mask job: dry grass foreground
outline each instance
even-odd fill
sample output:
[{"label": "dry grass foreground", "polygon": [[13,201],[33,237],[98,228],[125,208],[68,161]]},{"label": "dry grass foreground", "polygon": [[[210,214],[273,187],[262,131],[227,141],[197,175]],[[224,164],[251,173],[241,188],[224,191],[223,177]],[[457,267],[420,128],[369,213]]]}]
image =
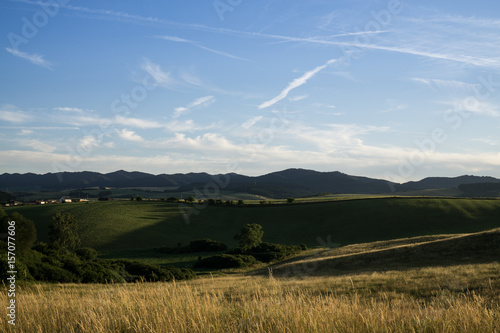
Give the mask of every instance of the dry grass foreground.
[{"label": "dry grass foreground", "polygon": [[[410,269],[406,271],[388,271],[381,273],[366,273],[349,276],[278,279],[271,276],[237,276],[201,279],[179,283],[150,283],[103,285],[39,285],[19,286],[17,295],[18,311],[17,325],[14,329],[7,324],[5,314],[0,318],[0,331],[13,332],[93,332],[356,332],[500,332],[500,263]],[[0,297],[2,304],[6,304],[6,291],[3,287]]]}]

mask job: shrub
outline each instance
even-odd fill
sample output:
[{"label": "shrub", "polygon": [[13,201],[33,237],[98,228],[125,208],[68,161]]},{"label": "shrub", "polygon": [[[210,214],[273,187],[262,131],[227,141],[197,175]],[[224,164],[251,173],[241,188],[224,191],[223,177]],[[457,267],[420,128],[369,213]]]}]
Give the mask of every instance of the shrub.
[{"label": "shrub", "polygon": [[184,253],[205,252],[210,252],[223,251],[227,250],[227,246],[220,242],[211,239],[205,238],[207,239],[203,239],[191,241],[189,245],[183,247],[179,245],[178,247],[167,247],[155,248],[156,251],[161,253],[176,254]]},{"label": "shrub", "polygon": [[136,281],[144,280],[153,282],[158,281],[167,281],[188,279],[195,278],[195,273],[189,269],[181,269],[173,266],[161,267],[144,263],[126,260],[119,260],[114,262],[121,265],[126,273],[127,280]]},{"label": "shrub", "polygon": [[123,278],[118,277],[107,267],[100,263],[96,262],[86,262],[79,267],[79,277],[81,278],[81,282],[86,283],[100,283],[115,282],[119,282],[123,281]]},{"label": "shrub", "polygon": [[282,260],[291,255],[298,253],[302,250],[302,246],[296,246],[279,244],[267,243],[262,243],[257,246],[252,248],[248,251],[246,253],[253,256],[258,260],[264,262],[268,262],[273,261]]},{"label": "shrub", "polygon": [[91,248],[85,247],[86,248],[81,248],[76,250],[75,253],[81,258],[85,260],[93,260],[97,259],[98,253],[96,250]]},{"label": "shrub", "polygon": [[238,268],[247,267],[258,262],[253,256],[247,255],[242,255],[222,254],[205,258],[197,262],[194,266],[196,268],[208,268],[212,269],[233,268]]},{"label": "shrub", "polygon": [[205,238],[207,239],[203,239],[195,240],[190,242],[189,247],[192,252],[206,252],[223,251],[227,250],[227,246],[224,244],[220,242],[211,239]]},{"label": "shrub", "polygon": [[36,281],[53,282],[66,283],[75,282],[79,282],[78,277],[74,274],[62,268],[52,264],[48,262],[42,262],[37,264],[31,263],[28,266],[30,273]]}]

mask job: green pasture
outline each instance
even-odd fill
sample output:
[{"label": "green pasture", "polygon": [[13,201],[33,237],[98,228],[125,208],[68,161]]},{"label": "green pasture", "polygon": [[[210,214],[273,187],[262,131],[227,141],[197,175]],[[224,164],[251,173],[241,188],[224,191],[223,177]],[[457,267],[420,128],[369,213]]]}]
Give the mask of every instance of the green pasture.
[{"label": "green pasture", "polygon": [[[4,208],[7,213],[17,211],[36,223],[39,241],[48,241],[47,234],[51,218],[58,211],[74,215],[80,223],[79,231],[83,246],[93,247],[100,251],[127,251],[166,246],[187,245],[191,240],[208,237],[225,243],[230,247],[237,247],[237,242],[232,238],[247,223],[262,224],[264,231],[263,241],[290,244],[304,243],[311,247],[322,247],[329,241],[343,245],[432,234],[476,232],[500,226],[500,200],[486,199],[402,198],[373,198],[369,199],[341,200],[333,202],[273,205],[217,206],[183,205],[154,201],[117,201],[9,207]],[[189,215],[188,219],[183,218],[183,214]]]}]

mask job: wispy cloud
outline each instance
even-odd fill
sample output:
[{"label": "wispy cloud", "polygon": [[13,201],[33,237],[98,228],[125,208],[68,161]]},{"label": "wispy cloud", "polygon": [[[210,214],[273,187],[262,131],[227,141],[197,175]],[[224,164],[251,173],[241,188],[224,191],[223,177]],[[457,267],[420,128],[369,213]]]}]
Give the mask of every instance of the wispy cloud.
[{"label": "wispy cloud", "polygon": [[264,117],[262,116],[255,116],[257,117],[252,117],[252,118],[244,122],[241,126],[242,127],[245,129],[248,129],[254,125]]},{"label": "wispy cloud", "polygon": [[141,136],[137,134],[133,131],[125,129],[121,129],[123,130],[116,130],[116,131],[120,138],[121,138],[128,141],[139,142],[143,142],[144,140]]},{"label": "wispy cloud", "polygon": [[291,97],[288,99],[293,102],[299,101],[305,99],[309,97],[309,95],[305,94],[307,95],[303,95]]},{"label": "wispy cloud", "polygon": [[[412,20],[418,25],[398,32],[384,30],[376,31],[366,31],[350,32],[326,36],[299,37],[229,29],[198,24],[182,23],[155,17],[147,17],[116,11],[100,9],[91,9],[83,6],[61,5],[65,9],[91,14],[96,14],[92,19],[113,19],[141,24],[154,24],[167,25],[208,32],[253,38],[262,38],[293,42],[310,43],[386,51],[413,55],[430,58],[463,63],[476,66],[491,68],[500,68],[500,61],[496,55],[496,49],[489,51],[490,56],[485,56],[480,53],[494,45],[491,40],[485,41],[466,40],[455,43],[450,47],[448,34],[457,34],[454,26],[448,27],[438,39],[432,38],[436,34],[427,25],[431,20]],[[464,22],[488,28],[497,28],[498,20],[457,17],[439,17],[434,19],[442,28],[446,26],[446,22],[458,24]],[[353,41],[331,40],[345,37],[361,35],[368,36],[377,36],[383,34],[388,35],[384,43],[375,43],[373,38],[371,42],[363,43]],[[13,0],[38,6],[38,2],[27,0]],[[171,37],[173,41],[181,42],[193,42],[177,37]],[[417,39],[423,40],[427,44],[417,43]],[[235,56],[221,52],[227,56]],[[442,49],[441,53],[434,51]],[[409,36],[415,40],[408,40]],[[472,52],[477,55],[468,55]],[[210,52],[215,51],[219,51],[210,49]],[[443,44],[447,46],[444,50]],[[471,48],[473,44],[477,47]],[[419,33],[415,34],[418,29]]]},{"label": "wispy cloud", "polygon": [[22,126],[24,127],[14,126],[0,126],[0,128],[5,129],[18,129],[25,130],[31,132],[33,132],[30,130],[46,130],[50,131],[55,130],[80,130],[80,128],[78,127],[71,127],[51,126],[44,126],[32,127],[28,127]]},{"label": "wispy cloud", "polygon": [[20,51],[16,49],[9,48],[5,48],[6,51],[17,57],[27,60],[32,63],[39,66],[44,67],[48,69],[52,69],[52,64],[44,59],[42,55],[36,54],[30,54]]},{"label": "wispy cloud", "polygon": [[162,70],[160,65],[152,62],[148,59],[146,59],[142,65],[141,68],[153,77],[153,78],[159,86],[168,87],[166,88],[170,87],[175,86],[176,82],[169,73]]},{"label": "wispy cloud", "polygon": [[118,114],[112,122],[119,125],[136,127],[139,128],[143,129],[160,128],[164,126],[160,123],[156,121],[137,118],[119,116]]},{"label": "wispy cloud", "polygon": [[213,96],[205,96],[197,99],[185,106],[175,108],[173,116],[174,119],[177,118],[183,114],[189,112],[192,108],[199,107],[206,107],[215,102],[215,97]]},{"label": "wispy cloud", "polygon": [[17,142],[16,143],[22,146],[30,147],[31,148],[37,151],[46,152],[46,153],[50,153],[56,150],[56,147],[50,145],[41,141],[37,140],[17,140]]},{"label": "wispy cloud", "polygon": [[12,105],[7,104],[0,107],[0,120],[7,121],[7,122],[20,123],[25,122],[31,119],[31,118],[28,114],[21,110],[17,107]]},{"label": "wispy cloud", "polygon": [[156,36],[156,38],[158,38],[170,41],[177,42],[186,43],[194,46],[209,52],[226,57],[233,59],[244,61],[250,61],[250,60],[233,55],[229,53],[220,51],[207,47],[200,43],[195,41],[189,40],[174,36]]},{"label": "wispy cloud", "polygon": [[328,61],[323,65],[318,66],[302,75],[301,77],[297,78],[290,82],[286,88],[282,90],[280,94],[269,100],[263,103],[258,106],[259,109],[263,109],[271,106],[283,99],[286,98],[290,91],[301,86],[318,73],[329,65],[335,62],[337,59],[332,59]]},{"label": "wispy cloud", "polygon": [[496,106],[488,102],[480,101],[476,98],[471,98],[467,97],[469,98],[460,99],[442,103],[444,104],[452,106],[454,111],[463,111],[472,113],[472,114],[496,117],[500,116],[500,112]]},{"label": "wispy cloud", "polygon": [[76,112],[81,113],[85,111],[86,110],[80,109],[82,108],[66,107],[55,107],[54,110],[69,112]]},{"label": "wispy cloud", "polygon": [[479,84],[472,84],[460,81],[454,80],[442,80],[438,79],[418,78],[411,78],[412,81],[424,84],[432,88],[440,88],[457,89],[472,90],[481,85]]}]

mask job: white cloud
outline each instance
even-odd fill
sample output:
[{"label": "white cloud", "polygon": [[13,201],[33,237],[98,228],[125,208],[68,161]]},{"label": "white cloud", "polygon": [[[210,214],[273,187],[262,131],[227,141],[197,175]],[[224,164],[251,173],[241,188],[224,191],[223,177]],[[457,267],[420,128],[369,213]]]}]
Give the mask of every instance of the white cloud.
[{"label": "white cloud", "polygon": [[178,107],[174,109],[174,113],[172,117],[177,118],[183,114],[189,112],[192,108],[199,107],[206,107],[215,102],[215,97],[213,96],[205,96],[197,99],[187,105],[182,107]]},{"label": "white cloud", "polygon": [[331,59],[323,65],[317,67],[307,72],[300,77],[295,79],[289,83],[287,87],[281,91],[281,93],[275,97],[263,103],[258,106],[259,109],[263,109],[271,106],[283,99],[286,98],[290,91],[303,85],[310,79],[319,72],[328,66],[336,61],[336,59]]},{"label": "white cloud", "polygon": [[305,99],[309,97],[309,95],[305,94],[307,95],[303,95],[292,97],[290,97],[289,100],[293,102],[299,101]]},{"label": "white cloud", "polygon": [[30,54],[20,51],[16,49],[9,48],[5,48],[7,52],[8,52],[17,57],[27,60],[32,63],[36,65],[44,67],[48,69],[52,69],[52,64],[44,59],[42,55],[34,54]]},{"label": "white cloud", "polygon": [[66,107],[57,107],[53,109],[55,110],[62,111],[72,112],[76,112],[80,113],[85,111],[84,110],[80,108]]},{"label": "white cloud", "polygon": [[33,131],[31,130],[22,129],[20,133],[18,134],[23,135],[28,135],[33,133]]},{"label": "white cloud", "polygon": [[148,59],[147,58],[143,64],[142,64],[141,68],[146,71],[149,75],[151,75],[158,85],[165,87],[169,87],[175,84],[175,81],[168,72],[164,72],[159,65],[152,62]]},{"label": "white cloud", "polygon": [[474,97],[468,97],[466,98],[457,100],[443,103],[453,107],[453,110],[458,111],[462,111],[469,112],[474,114],[487,116],[496,117],[500,116],[500,114],[497,107],[487,102],[481,101]]},{"label": "white cloud", "polygon": [[222,56],[234,59],[244,61],[250,61],[247,59],[243,58],[224,52],[209,48],[205,46],[198,42],[194,41],[188,40],[174,36],[155,36],[158,38],[170,41],[177,42],[186,43],[207,51],[215,54],[222,55]]},{"label": "white cloud", "polygon": [[125,126],[130,126],[139,128],[143,129],[154,128],[160,128],[164,126],[160,123],[155,121],[136,118],[124,117],[117,115],[114,120],[113,123]]},{"label": "white cloud", "polygon": [[483,143],[492,146],[496,146],[500,144],[500,141],[496,139],[488,138],[477,138],[470,141],[473,141]]},{"label": "white cloud", "polygon": [[336,107],[335,105],[331,105],[322,103],[314,103],[310,106],[317,108],[324,108],[335,109]]},{"label": "white cloud", "polygon": [[91,149],[92,149],[93,146],[99,146],[99,141],[93,136],[85,136],[81,138],[79,143],[82,148],[87,151]]},{"label": "white cloud", "polygon": [[3,105],[0,109],[0,120],[7,121],[7,122],[20,123],[25,122],[31,119],[31,117],[26,113],[15,106],[11,105]]},{"label": "white cloud", "polygon": [[32,147],[31,148],[37,151],[48,153],[50,153],[56,150],[56,147],[50,145],[45,143],[38,140],[18,140],[17,143],[18,144],[22,146]]},{"label": "white cloud", "polygon": [[436,87],[439,88],[445,88],[459,90],[459,89],[468,90],[473,90],[477,88],[481,84],[472,84],[460,81],[454,80],[427,79],[425,78],[411,78],[412,81],[424,84],[432,88]]},{"label": "white cloud", "polygon": [[244,123],[240,126],[246,129],[248,129],[254,125],[264,117],[262,116],[256,116],[244,122]]},{"label": "white cloud", "polygon": [[142,142],[145,140],[140,136],[138,135],[133,131],[125,129],[120,130],[116,130],[116,131],[120,137],[121,138],[128,141],[138,142]]}]

